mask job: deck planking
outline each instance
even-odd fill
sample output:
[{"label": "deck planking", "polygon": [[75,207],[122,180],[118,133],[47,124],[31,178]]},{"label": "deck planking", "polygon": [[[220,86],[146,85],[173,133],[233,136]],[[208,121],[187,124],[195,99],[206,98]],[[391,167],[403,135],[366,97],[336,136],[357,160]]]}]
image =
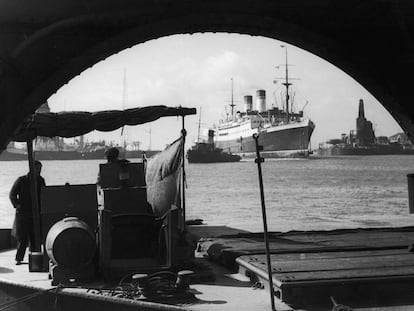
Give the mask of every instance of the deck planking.
[{"label": "deck planking", "polygon": [[[280,233],[271,233],[272,274],[277,293],[277,310],[325,310],[333,308],[329,296],[333,296],[338,302],[366,310],[408,310],[414,306],[414,299],[410,297],[414,289],[414,254],[408,251],[407,247],[414,241],[414,228],[391,228]],[[246,275],[237,275],[234,268],[243,266],[242,262],[260,272],[261,276],[257,280],[265,283],[267,273],[264,254],[263,235],[230,228],[199,226],[194,231],[194,226],[189,226],[188,231],[194,241],[199,242],[200,257],[207,256],[211,261],[204,261],[215,274],[214,280],[197,282],[191,285],[191,289],[195,291],[198,302],[189,304],[176,303],[176,306],[187,310],[266,310],[269,305],[267,291],[252,290],[251,283],[239,279]],[[53,289],[46,273],[29,273],[27,264],[19,266],[14,265],[15,250],[5,250],[0,253],[0,281],[4,289],[6,284],[39,290],[48,290]],[[61,294],[75,295],[88,298],[91,303],[100,297],[95,297],[80,289],[62,288]],[[156,310],[160,305],[136,301],[134,305]]]},{"label": "deck planking", "polygon": [[[311,309],[310,304],[314,306],[320,304],[325,308],[331,304],[330,296],[353,303],[354,307],[361,306],[365,307],[381,303],[385,305],[414,304],[414,299],[411,294],[414,290],[414,254],[408,250],[414,242],[414,227],[397,228],[350,229],[327,231],[290,232],[284,233],[273,232],[269,234],[273,281],[277,295],[285,302],[297,308]],[[267,284],[268,275],[263,237],[262,233],[239,233],[231,235],[208,237],[208,230],[204,230],[205,236],[200,240],[205,254],[210,258],[250,276],[254,280]]]},{"label": "deck planking", "polygon": [[[58,288],[52,285],[47,272],[29,272],[27,261],[20,265],[14,265],[15,249],[0,250],[0,309],[7,308],[11,310],[40,310],[53,311],[57,310],[55,304],[56,298],[60,304],[58,310],[94,310],[107,311],[116,310],[120,311],[139,310],[155,310],[172,311],[176,310],[211,311],[231,311],[236,310],[241,311],[264,310],[269,309],[269,298],[267,292],[252,290],[251,285],[247,280],[239,280],[226,268],[201,258],[196,260],[202,262],[215,276],[207,281],[195,282],[189,288],[196,298],[189,301],[170,301],[166,303],[158,301],[134,300],[109,296],[98,295],[88,292],[88,288],[97,289],[104,288],[105,284],[100,281],[79,285],[79,287],[64,287]],[[16,304],[15,309],[6,306],[36,292],[44,292],[45,294],[37,296],[33,299]],[[277,311],[292,311],[291,307],[276,299]],[[240,297],[248,297],[244,302]]]}]

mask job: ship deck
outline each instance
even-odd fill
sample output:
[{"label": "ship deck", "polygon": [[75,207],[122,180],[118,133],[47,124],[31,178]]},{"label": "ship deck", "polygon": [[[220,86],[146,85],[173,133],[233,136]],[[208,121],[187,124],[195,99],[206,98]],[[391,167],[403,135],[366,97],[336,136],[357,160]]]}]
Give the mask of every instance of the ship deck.
[{"label": "ship deck", "polygon": [[[20,265],[14,265],[15,249],[0,250],[0,310],[54,310],[58,307],[63,310],[116,310],[120,311],[127,310],[232,310],[248,311],[269,309],[269,296],[266,291],[252,290],[250,282],[246,278],[242,279],[230,269],[205,259],[200,253],[195,260],[196,265],[203,268],[195,283],[190,285],[190,291],[195,297],[190,299],[184,298],[141,300],[134,300],[118,297],[112,294],[105,294],[106,288],[103,282],[98,281],[93,283],[69,286],[52,286],[48,272],[29,272],[29,266],[27,260]],[[277,310],[291,310],[293,309],[280,301],[276,301]],[[230,229],[225,232],[235,232]],[[241,301],[240,297],[247,297]]]},{"label": "ship deck", "polygon": [[[124,310],[123,308],[134,305],[137,311],[142,309],[149,310],[262,310],[266,310],[269,298],[264,291],[252,292],[251,286],[248,282],[239,280],[233,276],[230,270],[210,263],[209,268],[215,271],[214,281],[206,281],[201,284],[191,284],[191,291],[195,293],[196,300],[157,301],[133,300],[96,294],[102,287],[101,283],[82,284],[86,288],[70,287],[57,288],[52,285],[47,272],[29,272],[27,263],[18,266],[14,265],[15,250],[10,250],[0,253],[0,288],[1,297],[0,309],[16,300],[16,306],[19,311],[21,306],[34,300],[34,302],[41,297],[36,292],[48,293],[55,300],[56,293],[59,293],[58,303],[61,298],[61,304],[67,306],[68,299],[83,301],[77,308],[67,310],[77,310],[81,306],[90,303],[107,303],[112,307],[116,305],[118,310]],[[277,306],[279,310],[292,310],[284,304],[278,301]],[[47,299],[43,299],[44,310],[48,310],[47,305],[54,304]],[[11,292],[19,292],[20,297],[12,297]],[[240,297],[249,297],[241,304]],[[92,306],[91,309],[82,308],[82,310],[93,310],[98,308]],[[22,297],[28,301],[19,302]],[[84,288],[95,289],[90,291]],[[7,294],[3,295],[6,290]]]},{"label": "ship deck", "polygon": [[[332,310],[331,295],[337,303],[350,306],[355,310],[414,310],[414,254],[407,249],[414,242],[414,226],[403,228],[389,228],[277,233],[270,233],[270,242],[273,280],[276,294],[276,310]],[[256,287],[267,287],[267,275],[262,234],[243,231],[226,227],[197,225],[189,227],[189,232],[198,245],[195,262],[200,269],[189,287],[196,299],[160,301],[132,300],[109,295],[96,294],[104,287],[101,282],[87,284],[82,287],[53,287],[47,272],[28,272],[28,263],[18,266],[14,264],[15,249],[6,249],[0,252],[0,311],[4,308],[20,310],[23,304],[29,310],[37,310],[36,306],[43,310],[55,310],[58,304],[65,310],[116,310],[270,310],[269,292]],[[95,288],[90,292],[85,288]]]},{"label": "ship deck", "polygon": [[[331,297],[338,303],[366,310],[414,310],[414,253],[408,250],[414,242],[414,226],[403,228],[347,229],[342,230],[275,233],[270,233],[269,238],[271,254],[273,284],[276,296],[295,309],[316,310],[326,310],[333,307]],[[192,228],[192,232],[200,239],[200,248],[210,259],[227,267],[237,270],[240,275],[248,275],[254,282],[258,282],[266,287],[268,282],[265,250],[262,233],[251,233],[241,232],[217,236],[213,232],[221,231],[216,228],[208,238],[211,228],[199,226],[198,228]]]}]

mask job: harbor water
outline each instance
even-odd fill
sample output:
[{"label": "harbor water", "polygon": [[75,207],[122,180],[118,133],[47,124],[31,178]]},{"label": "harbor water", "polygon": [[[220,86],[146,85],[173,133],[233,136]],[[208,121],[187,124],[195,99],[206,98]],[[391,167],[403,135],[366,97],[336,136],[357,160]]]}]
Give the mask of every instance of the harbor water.
[{"label": "harbor water", "polygon": [[[414,215],[409,215],[407,184],[407,174],[414,173],[414,156],[407,155],[395,156],[352,156],[337,158],[314,158],[307,160],[287,160],[267,159],[262,165],[269,231],[306,230],[324,230],[340,228],[357,228],[414,225]],[[262,231],[260,199],[257,165],[252,160],[233,163],[198,164],[186,164],[187,178],[186,199],[186,209],[187,219],[201,218],[208,225],[224,225],[251,231]],[[104,160],[77,160],[75,161],[43,161],[42,175],[46,178],[46,185],[54,185],[95,183],[99,165]],[[14,210],[8,199],[8,193],[15,179],[28,171],[27,161],[0,162],[0,228],[10,228],[13,222]]]}]

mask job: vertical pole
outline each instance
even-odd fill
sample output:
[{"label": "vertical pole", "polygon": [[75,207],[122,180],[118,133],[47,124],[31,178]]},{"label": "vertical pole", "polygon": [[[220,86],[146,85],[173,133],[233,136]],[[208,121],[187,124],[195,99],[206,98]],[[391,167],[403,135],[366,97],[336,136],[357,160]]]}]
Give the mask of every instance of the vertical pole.
[{"label": "vertical pole", "polygon": [[201,119],[201,106],[200,108],[200,112],[199,119],[198,130],[197,143],[201,142],[200,141],[200,135]]},{"label": "vertical pole", "polygon": [[289,87],[291,84],[288,79],[288,61],[287,46],[283,45],[280,46],[283,48],[285,48],[285,62],[286,60],[285,69],[285,83],[282,83],[285,85],[286,89],[286,95],[285,99],[286,103],[286,109],[287,123],[291,122],[290,121],[289,102]]},{"label": "vertical pole", "polygon": [[274,295],[273,283],[271,262],[268,235],[267,220],[265,204],[264,195],[263,183],[262,176],[261,164],[265,160],[260,156],[260,152],[264,147],[260,146],[258,141],[259,135],[257,134],[252,134],[255,141],[256,149],[256,156],[255,163],[257,163],[258,169],[259,184],[260,190],[261,205],[263,222],[264,232],[264,238],[266,253],[267,264],[269,287],[270,297],[271,303],[271,307],[272,311],[276,310],[275,306]]},{"label": "vertical pole", "polygon": [[41,252],[41,235],[39,205],[39,198],[37,189],[38,189],[37,181],[37,177],[35,171],[34,159],[33,154],[33,141],[28,139],[27,143],[27,151],[28,155],[30,180],[31,198],[32,204],[33,224],[34,236],[35,242],[32,250],[37,252]]},{"label": "vertical pole", "polygon": [[408,196],[408,200],[409,212],[410,214],[414,214],[414,175],[412,172],[411,174],[407,174]]},{"label": "vertical pole", "polygon": [[234,94],[233,85],[233,78],[231,78],[231,106],[230,104],[231,108],[231,120],[234,120],[234,105],[235,107],[234,101],[234,97],[233,92]]},{"label": "vertical pole", "polygon": [[182,155],[182,164],[181,193],[182,214],[183,223],[182,226],[183,231],[185,230],[186,212],[185,190],[185,141],[186,133],[184,121],[184,115],[182,115],[182,130],[181,130],[183,142],[182,140],[182,151],[181,149]]}]

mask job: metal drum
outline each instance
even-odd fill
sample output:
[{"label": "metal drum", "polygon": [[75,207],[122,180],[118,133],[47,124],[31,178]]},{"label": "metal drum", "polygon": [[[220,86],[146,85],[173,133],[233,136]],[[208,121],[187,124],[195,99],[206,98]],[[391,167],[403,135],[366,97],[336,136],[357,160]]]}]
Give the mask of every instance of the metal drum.
[{"label": "metal drum", "polygon": [[52,226],[49,231],[46,238],[46,250],[49,257],[55,264],[66,268],[75,269],[80,269],[91,263],[94,259],[96,248],[96,244],[94,234],[90,227],[83,221],[76,217],[66,217]]}]

